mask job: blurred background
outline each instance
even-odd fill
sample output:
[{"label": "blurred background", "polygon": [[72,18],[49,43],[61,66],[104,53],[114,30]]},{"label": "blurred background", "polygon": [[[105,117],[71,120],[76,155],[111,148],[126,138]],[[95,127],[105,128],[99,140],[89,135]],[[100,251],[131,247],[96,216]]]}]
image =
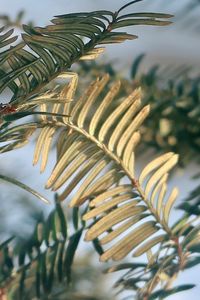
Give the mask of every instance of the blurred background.
[{"label": "blurred background", "polygon": [[[144,53],[145,57],[140,67],[140,73],[146,73],[153,65],[158,65],[165,70],[165,68],[181,68],[183,73],[185,69],[191,77],[199,75],[200,59],[200,0],[145,0],[130,7],[131,11],[140,11],[169,13],[176,16],[173,18],[174,24],[161,28],[140,26],[142,27],[127,28],[128,32],[138,35],[140,39],[113,46],[107,46],[107,50],[102,59],[103,61],[112,62],[121,75],[128,78],[129,76],[132,63],[140,54]],[[117,0],[113,1],[101,0],[76,0],[72,1],[64,0],[44,0],[40,1],[26,0],[0,0],[0,17],[6,15],[14,20],[19,11],[25,11],[23,23],[32,22],[38,26],[48,25],[53,16],[73,12],[88,11],[105,9],[114,11],[128,2],[125,0]],[[0,231],[2,239],[9,233],[18,235],[22,237],[32,232],[36,216],[43,211],[47,215],[52,208],[50,204],[47,209],[47,207],[34,198],[27,198],[26,193],[20,193],[18,189],[5,184],[0,183],[1,198],[0,221]],[[52,201],[52,194],[43,188],[49,174],[48,170],[52,169],[54,162],[54,155],[50,159],[49,167],[43,176],[39,176],[39,167],[32,168],[31,163],[34,144],[30,144],[24,148],[16,151],[1,155],[0,166],[1,173],[15,178],[29,185],[40,192]],[[199,167],[197,163],[191,160],[187,162],[184,169],[180,168],[176,171],[171,179],[170,185],[177,185],[180,190],[180,200],[186,197],[199,182],[190,179],[199,171]],[[192,290],[176,296],[172,296],[172,300],[186,300],[193,296],[193,300],[198,300],[200,292],[199,275],[199,267],[180,275],[179,283],[196,283],[197,287]],[[153,153],[149,152],[139,158],[137,167],[139,171],[144,164],[152,159]],[[108,280],[101,299],[105,299],[106,294],[110,292],[112,284],[116,278],[114,273]],[[95,269],[103,267],[96,263],[97,259],[97,255],[95,255],[92,263],[95,276],[102,278],[102,286],[106,285],[103,278]],[[85,264],[88,260],[88,255],[92,253],[90,246],[84,246],[86,253]],[[91,284],[87,282],[83,283],[78,288],[86,289],[91,288]],[[101,281],[96,277],[97,282],[92,283],[94,291]],[[176,219],[180,212],[175,211],[172,218]],[[4,102],[2,98],[0,102]],[[95,291],[99,293],[99,289]]]}]

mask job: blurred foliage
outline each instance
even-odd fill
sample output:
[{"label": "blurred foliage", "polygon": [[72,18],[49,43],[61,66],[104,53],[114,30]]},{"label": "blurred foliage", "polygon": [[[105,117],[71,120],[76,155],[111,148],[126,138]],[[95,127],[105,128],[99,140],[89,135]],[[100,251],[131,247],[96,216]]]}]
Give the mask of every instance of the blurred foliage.
[{"label": "blurred foliage", "polygon": [[[190,194],[178,207],[178,208],[183,210],[185,211],[187,215],[194,215],[199,216],[200,214],[200,185],[198,185]],[[200,178],[200,174],[198,174],[193,177],[193,180],[198,180],[199,183]]]},{"label": "blurred foliage", "polygon": [[[28,239],[16,238],[12,237],[2,243],[0,247],[0,287],[2,287],[7,295],[7,300],[26,300],[38,298],[41,299],[50,299],[54,300],[69,299],[91,300],[106,299],[103,295],[100,298],[97,293],[99,289],[95,290],[93,285],[98,272],[92,267],[90,260],[91,256],[81,255],[73,265],[74,256],[76,252],[82,233],[84,227],[84,223],[80,224],[80,228],[77,223],[77,211],[74,215],[74,220],[75,228],[69,228],[70,226],[66,221],[66,217],[60,204],[56,200],[55,207],[51,212],[47,219],[41,215],[39,221],[38,219],[33,233]],[[71,271],[72,263],[74,268],[73,277],[73,284],[71,281]],[[88,291],[86,296],[84,292],[80,294],[80,287],[82,284],[84,291]],[[90,287],[88,290],[88,284]]]},{"label": "blurred foliage", "polygon": [[[23,10],[19,11],[19,12],[13,20],[9,15],[0,15],[0,22],[3,26],[7,28],[8,27],[14,27],[20,29],[24,28],[23,27],[23,21],[25,16],[25,12],[26,11]],[[29,21],[28,24],[31,27],[33,27],[33,22]]]}]

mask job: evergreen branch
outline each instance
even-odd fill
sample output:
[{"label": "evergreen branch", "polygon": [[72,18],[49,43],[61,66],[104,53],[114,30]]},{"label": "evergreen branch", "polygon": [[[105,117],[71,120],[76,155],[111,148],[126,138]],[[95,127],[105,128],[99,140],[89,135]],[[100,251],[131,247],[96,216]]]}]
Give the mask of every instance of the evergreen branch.
[{"label": "evergreen branch", "polygon": [[[22,101],[28,100],[32,95],[36,95],[41,89],[45,85],[58,76],[62,72],[70,68],[72,64],[84,56],[87,58],[93,58],[98,56],[100,52],[96,46],[100,44],[115,43],[123,42],[124,40],[136,38],[135,36],[122,32],[112,32],[116,28],[140,24],[145,25],[168,25],[170,22],[161,19],[172,17],[169,15],[162,15],[158,14],[158,20],[155,13],[153,18],[146,13],[145,18],[135,19],[134,16],[124,17],[123,21],[117,20],[115,14],[109,11],[96,11],[89,13],[70,14],[58,16],[52,20],[53,24],[43,28],[37,27],[24,26],[25,33],[21,34],[24,41],[15,46],[11,46],[16,37],[10,38],[12,31],[6,33],[0,37],[2,49],[6,45],[10,44],[10,48],[0,53],[0,83],[0,92],[3,92],[8,87],[14,94],[11,100],[16,106]],[[29,50],[24,49],[28,46]]]},{"label": "evergreen branch", "polygon": [[[150,215],[154,217],[155,221],[147,221],[135,231],[136,236],[143,238],[135,241],[128,247],[122,247],[123,243],[118,244],[102,254],[101,259],[106,260],[110,258],[119,259],[125,256],[131,250],[138,246],[151,235],[160,230],[160,225],[170,240],[174,239],[174,235],[168,225],[168,220],[171,208],[177,196],[177,189],[173,190],[170,196],[165,200],[167,173],[177,162],[177,155],[169,153],[158,158],[145,167],[138,182],[134,173],[134,165],[133,152],[140,138],[138,129],[148,114],[150,108],[146,107],[138,112],[140,105],[140,90],[136,90],[130,95],[113,111],[111,104],[120,87],[119,82],[115,83],[104,97],[103,101],[99,102],[100,95],[110,78],[106,75],[92,83],[80,99],[69,102],[69,99],[74,98],[77,83],[76,76],[56,97],[66,97],[63,110],[69,112],[70,118],[63,119],[63,130],[60,134],[57,144],[57,162],[45,188],[51,188],[55,191],[61,188],[65,183],[70,182],[59,196],[59,200],[65,200],[82,179],[82,184],[71,200],[70,206],[80,206],[88,200],[94,198],[89,206],[93,209],[84,215],[83,219],[88,220],[92,218],[97,218],[98,222],[90,228],[86,236],[86,240],[94,240],[105,231],[124,220],[128,221],[121,230],[113,229],[113,233],[104,238],[100,243],[105,244],[126,230],[127,228]],[[45,170],[51,141],[59,120],[53,118],[42,118],[40,127],[43,127],[36,145],[33,164],[37,164],[41,155],[41,173]],[[150,240],[145,247],[147,250],[162,241],[164,236]],[[120,180],[127,176],[131,184],[125,185],[121,184]],[[53,105],[52,111],[60,111],[62,104]],[[111,192],[112,198],[110,202],[103,203]],[[101,116],[107,109],[107,117],[101,122]],[[143,181],[151,174],[148,184],[143,186]],[[100,176],[101,172],[109,166],[109,170]],[[158,193],[159,197],[157,204],[154,199]],[[91,112],[95,109],[96,113],[91,118]],[[42,105],[43,109],[47,112],[47,106]],[[150,198],[150,192],[153,188],[153,196]],[[110,209],[113,217],[108,213]],[[134,218],[129,220],[130,215]],[[165,204],[166,208],[162,209]]]},{"label": "evergreen branch", "polygon": [[[2,286],[8,288],[12,279],[16,279],[17,287],[14,291],[15,298],[22,299],[29,282],[35,289],[32,297],[51,297],[52,287],[58,282],[65,283],[70,281],[72,264],[86,221],[88,226],[85,239],[93,243],[102,261],[112,260],[121,260],[133,250],[133,256],[138,257],[146,252],[148,263],[127,264],[114,268],[114,270],[129,270],[115,285],[133,289],[137,299],[146,300],[162,298],[193,287],[188,285],[172,288],[174,281],[181,272],[200,263],[199,249],[200,241],[198,217],[191,219],[191,211],[173,226],[169,225],[170,212],[178,194],[176,187],[166,198],[168,172],[177,164],[178,156],[172,152],[160,156],[146,165],[138,179],[135,174],[135,149],[141,137],[139,129],[149,113],[149,104],[141,109],[140,90],[136,89],[121,100],[114,100],[120,89],[119,80],[106,90],[110,76],[106,75],[94,81],[78,100],[74,97],[77,86],[77,75],[73,74],[71,82],[60,91],[56,90],[50,93],[41,94],[41,88],[63,71],[71,67],[72,63],[81,59],[93,59],[103,52],[103,48],[94,48],[100,44],[116,43],[137,37],[123,32],[113,32],[118,28],[135,25],[167,25],[171,22],[164,20],[172,15],[148,13],[132,13],[125,15],[119,15],[125,8],[141,0],[135,0],[121,7],[117,12],[97,11],[90,13],[69,14],[56,17],[50,26],[44,28],[24,26],[23,42],[0,53],[0,91],[9,88],[14,94],[10,104],[0,106],[2,129],[1,142],[5,144],[0,148],[0,152],[12,150],[25,144],[36,129],[41,130],[35,148],[33,164],[37,164],[41,156],[41,173],[45,170],[54,134],[59,130],[57,145],[57,158],[55,166],[45,186],[55,191],[62,188],[62,192],[56,198],[56,207],[45,222],[37,224],[33,235],[18,253],[18,266],[14,261],[17,257],[12,255],[9,245],[10,239],[0,245],[2,252],[1,258],[0,279]],[[74,207],[73,214],[74,234],[69,237],[65,217],[58,200],[64,200],[72,196],[70,206]],[[35,122],[11,127],[9,123],[28,115],[39,115],[40,119]],[[144,79],[148,92],[155,83],[158,66],[152,68]],[[1,48],[7,47],[17,41],[10,30],[1,36]],[[45,200],[35,191],[13,179],[0,174],[0,178],[18,186]],[[187,108],[180,106],[180,112],[187,111],[187,117],[199,117],[199,109]],[[134,80],[139,65],[142,60],[141,55],[133,65],[132,74]],[[183,96],[183,86],[177,85],[177,97]],[[79,207],[85,205],[85,211],[79,223]],[[199,100],[197,91],[193,91],[186,96]],[[126,85],[132,89],[132,82]],[[40,104],[40,111],[34,111]],[[166,106],[160,105],[165,112]]]},{"label": "evergreen branch", "polygon": [[[57,190],[79,169],[79,172],[70,184],[58,198],[63,201],[82,179],[87,176],[81,187],[75,194],[71,202],[71,206],[80,205],[91,199],[89,204],[90,209],[82,218],[86,221],[90,219],[95,220],[86,235],[86,239],[98,242],[98,248],[101,252],[101,260],[113,259],[118,260],[122,258],[135,248],[134,256],[139,256],[144,253],[149,253],[153,247],[159,245],[160,249],[157,254],[149,256],[149,272],[150,276],[148,279],[141,277],[137,280],[147,282],[138,293],[147,299],[153,292],[160,282],[160,278],[165,278],[167,284],[170,276],[175,279],[182,270],[191,263],[198,263],[198,255],[197,262],[188,257],[188,251],[196,247],[198,228],[192,235],[187,231],[189,224],[187,223],[180,227],[179,230],[169,227],[168,222],[170,211],[177,195],[175,188],[166,201],[164,197],[166,189],[167,172],[177,163],[177,156],[171,153],[161,156],[146,166],[137,180],[134,174],[133,161],[130,155],[139,140],[139,135],[134,136],[134,132],[143,121],[147,114],[144,109],[135,115],[140,105],[139,90],[135,91],[128,97],[113,111],[111,104],[112,100],[119,90],[119,82],[113,85],[109,91],[104,96],[104,100],[99,103],[100,94],[107,84],[109,77],[106,75],[92,84],[80,99],[72,101],[77,85],[77,76],[73,76],[71,82],[58,93],[50,96],[64,99],[63,103],[53,104],[49,116],[43,115],[39,126],[43,128],[38,140],[35,151],[34,164],[38,162],[40,155],[42,155],[41,171],[45,170],[52,133],[59,124],[64,129],[60,134],[57,146],[57,163],[48,181],[47,186]],[[128,235],[103,253],[99,246],[106,244],[125,232],[133,225],[132,233]],[[67,112],[71,116],[59,119],[56,115],[60,109]],[[135,228],[135,224],[149,216],[153,217],[155,221],[150,220]],[[163,252],[166,248],[169,251],[174,249],[173,254],[163,260]],[[131,183],[125,186],[119,180],[127,175]],[[110,166],[106,174],[101,176],[96,181],[96,176],[106,167]],[[107,117],[100,122],[102,113],[107,109]],[[151,237],[161,229],[165,232],[159,236]],[[41,109],[48,111],[48,104],[42,104]],[[127,149],[121,150],[126,137]],[[102,238],[98,238],[105,230],[108,234]],[[119,222],[126,220],[122,225],[115,227]],[[184,240],[180,243],[179,239],[184,233]],[[178,260],[176,264],[171,264],[174,259]],[[91,115],[91,111],[95,111],[95,116]],[[154,260],[156,264],[154,269],[152,264]],[[123,136],[126,131],[129,137]],[[131,128],[131,135],[127,128]],[[157,202],[154,197],[158,197]],[[185,231],[181,230],[185,227]]]}]

